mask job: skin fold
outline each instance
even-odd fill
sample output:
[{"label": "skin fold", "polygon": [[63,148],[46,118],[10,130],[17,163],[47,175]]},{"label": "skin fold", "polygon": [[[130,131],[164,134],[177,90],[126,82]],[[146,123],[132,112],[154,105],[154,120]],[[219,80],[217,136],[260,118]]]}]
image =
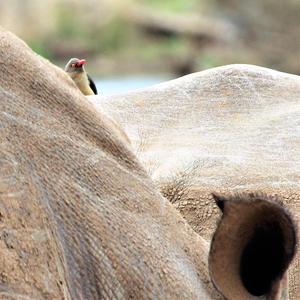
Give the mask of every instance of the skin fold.
[{"label": "skin fold", "polygon": [[[82,94],[73,81],[65,72],[34,53],[24,42],[5,30],[0,30],[0,65],[1,69],[0,84],[0,230],[0,298],[43,299],[223,299],[216,287],[220,286],[217,281],[212,282],[208,265],[210,240],[206,240],[193,229],[169,200],[163,196],[134,152],[134,144],[128,142],[119,121],[113,121],[105,109],[103,114]],[[240,294],[241,286],[237,295],[233,290],[232,299]],[[261,199],[265,204],[269,199]]]}]

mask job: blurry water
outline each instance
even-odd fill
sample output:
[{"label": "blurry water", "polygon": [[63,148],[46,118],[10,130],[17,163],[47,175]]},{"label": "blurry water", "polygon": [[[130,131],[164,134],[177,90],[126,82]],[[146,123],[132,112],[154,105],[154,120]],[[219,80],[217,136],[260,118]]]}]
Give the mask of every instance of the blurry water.
[{"label": "blurry water", "polygon": [[126,92],[141,88],[144,88],[159,83],[163,82],[170,79],[170,77],[160,75],[153,77],[132,77],[100,78],[95,80],[95,81],[99,94],[107,96],[110,95]]}]

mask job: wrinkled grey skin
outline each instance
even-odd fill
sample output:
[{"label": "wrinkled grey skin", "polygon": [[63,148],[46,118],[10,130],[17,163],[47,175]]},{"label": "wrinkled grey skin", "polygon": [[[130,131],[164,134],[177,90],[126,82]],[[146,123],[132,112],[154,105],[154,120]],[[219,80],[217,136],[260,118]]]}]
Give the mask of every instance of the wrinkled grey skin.
[{"label": "wrinkled grey skin", "polygon": [[[7,31],[0,29],[0,62],[1,66],[0,85],[0,261],[0,299],[174,299],[221,299],[220,292],[227,295],[226,286],[217,276],[222,273],[218,257],[225,257],[217,243],[225,237],[219,229],[219,237],[214,237],[209,261],[217,262],[216,267],[208,268],[209,243],[196,233],[173,206],[159,192],[132,151],[129,143],[118,124],[102,113],[96,111],[89,101],[79,91],[65,72],[33,53],[23,42]],[[284,209],[276,204],[277,218],[280,230],[285,234],[281,239],[283,247],[290,246],[294,230],[293,223],[286,219]],[[275,299],[281,290],[283,276],[279,276],[264,298]],[[257,199],[264,209],[258,211],[270,216],[270,210],[274,205],[268,197]],[[254,299],[240,284],[237,289],[231,289],[230,298],[237,299],[236,295],[246,295],[245,299]],[[225,205],[222,224],[231,223],[236,218],[241,221],[240,214],[228,219],[226,207],[235,207]],[[256,212],[251,204],[242,215],[247,221]],[[236,234],[235,243],[230,243],[231,249],[241,252],[244,247],[234,247],[241,236],[244,243],[244,235]],[[243,208],[248,196],[244,194],[238,197]],[[229,268],[226,271],[229,279],[238,274]],[[241,227],[248,230],[253,222],[247,222]],[[239,222],[234,222],[235,228],[240,228]]]},{"label": "wrinkled grey skin", "polygon": [[208,254],[208,243],[195,233],[168,201],[162,197],[130,149],[120,128],[103,114],[97,113],[63,70],[59,69],[35,54],[20,40],[10,33],[0,29],[0,60],[1,64],[0,89],[0,134],[1,138],[0,151],[0,298],[30,299],[215,299],[219,296],[209,279],[207,264]]},{"label": "wrinkled grey skin", "polygon": [[[279,195],[295,215],[298,223],[300,212],[300,153],[299,149],[300,131],[300,77],[260,67],[248,65],[230,65],[192,74],[148,88],[110,97],[88,97],[93,104],[112,117],[123,127],[131,141],[133,149],[162,192],[180,211],[192,227],[203,236],[210,239],[214,230],[219,211],[210,195],[212,191],[226,193],[239,192],[262,192],[272,195]],[[290,299],[296,299],[300,292],[300,263],[298,255],[293,265],[289,278],[290,292]]]}]

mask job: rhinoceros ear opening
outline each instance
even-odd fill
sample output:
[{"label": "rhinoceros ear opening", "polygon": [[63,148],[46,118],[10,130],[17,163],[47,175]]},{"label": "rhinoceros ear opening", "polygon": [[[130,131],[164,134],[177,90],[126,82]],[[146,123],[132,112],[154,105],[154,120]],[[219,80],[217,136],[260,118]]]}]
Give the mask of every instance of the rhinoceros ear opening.
[{"label": "rhinoceros ear opening", "polygon": [[283,279],[289,265],[295,255],[297,240],[296,226],[291,216],[286,210],[276,199],[265,196],[266,195],[240,194],[223,199],[222,204],[226,203],[226,210],[223,204],[223,215],[214,234],[209,255],[209,266],[211,277],[215,286],[223,295],[227,299],[252,299],[256,297],[266,296],[269,299],[273,299],[272,295],[281,293],[281,291],[274,291],[280,284]]}]

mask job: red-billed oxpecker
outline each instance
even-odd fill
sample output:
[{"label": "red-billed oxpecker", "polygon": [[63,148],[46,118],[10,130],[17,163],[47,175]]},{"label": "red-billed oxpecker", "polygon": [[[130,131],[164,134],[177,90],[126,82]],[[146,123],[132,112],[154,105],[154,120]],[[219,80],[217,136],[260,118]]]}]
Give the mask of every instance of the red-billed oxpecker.
[{"label": "red-billed oxpecker", "polygon": [[96,85],[89,75],[86,72],[84,68],[84,64],[86,63],[86,59],[71,58],[65,67],[65,70],[73,80],[80,90],[84,95],[96,95],[97,93]]}]

